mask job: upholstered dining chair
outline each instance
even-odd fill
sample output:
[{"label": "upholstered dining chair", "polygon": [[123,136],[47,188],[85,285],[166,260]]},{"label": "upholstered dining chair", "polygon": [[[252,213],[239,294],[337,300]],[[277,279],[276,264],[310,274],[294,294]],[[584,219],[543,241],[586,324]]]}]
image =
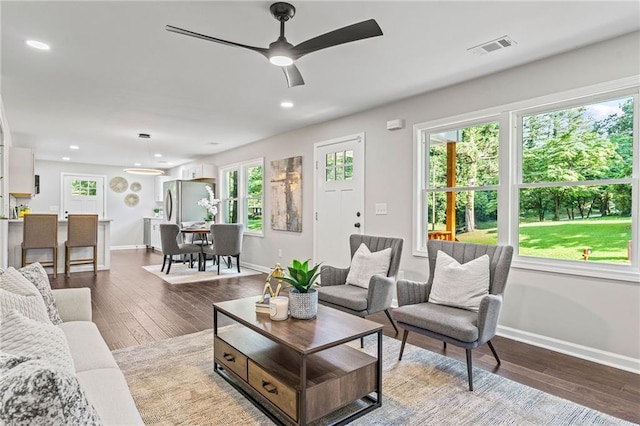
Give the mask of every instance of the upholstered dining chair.
[{"label": "upholstered dining chair", "polygon": [[162,251],[164,256],[161,271],[164,271],[165,265],[167,266],[166,274],[169,274],[171,266],[173,262],[173,256],[178,255],[190,255],[190,266],[192,266],[193,258],[194,253],[198,255],[198,262],[200,266],[202,248],[200,245],[185,243],[178,243],[178,238],[180,234],[180,226],[176,224],[160,224],[160,232]]},{"label": "upholstered dining chair", "polygon": [[[403,239],[356,234],[352,234],[349,239],[352,262],[349,268],[339,268],[328,265],[321,266],[321,285],[318,289],[318,301],[322,304],[357,316],[364,317],[378,312],[384,311],[397,334],[398,330],[389,312],[393,299],[396,278],[399,268],[403,245]],[[363,275],[370,276],[366,283],[355,283],[348,282],[355,260],[355,256],[362,243],[373,254],[390,248],[388,267],[383,267],[384,270],[371,276],[367,271],[360,271]]]},{"label": "upholstered dining chair", "polygon": [[[65,243],[65,275],[69,278],[71,265],[84,264],[92,263],[93,267],[94,276],[97,275],[97,268],[98,252],[97,248],[98,232],[98,215],[94,214],[68,214],[67,239]],[[72,248],[82,248],[89,247],[92,249],[92,258],[71,259]]]},{"label": "upholstered dining chair", "polygon": [[53,277],[57,278],[58,240],[58,214],[30,214],[24,215],[23,228],[23,240],[21,244],[22,254],[22,267],[26,266],[27,262],[27,252],[31,249],[52,249],[52,261],[46,261],[38,260],[42,266],[53,266]]},{"label": "upholstered dining chair", "polygon": [[237,270],[239,274],[240,270],[240,257],[242,249],[243,234],[244,230],[244,224],[210,224],[210,232],[213,241],[213,245],[203,246],[203,259],[205,264],[207,255],[212,255],[214,258],[214,265],[217,261],[217,269],[219,275],[220,273],[220,256],[229,258],[227,264],[229,268],[231,265],[230,257],[236,257]]},{"label": "upholstered dining chair", "polygon": [[[514,247],[506,245],[487,245],[437,240],[428,240],[427,246],[430,274],[427,282],[419,282],[407,280],[399,280],[397,284],[398,301],[399,307],[393,310],[392,316],[404,330],[399,357],[400,361],[410,331],[443,341],[445,349],[447,342],[466,349],[466,354],[469,390],[473,392],[472,357],[472,349],[487,343],[499,366],[500,360],[491,340],[495,336]],[[444,278],[453,276],[451,270],[461,278],[455,282],[443,282],[440,276],[436,277],[436,272]],[[488,288],[481,292],[477,292],[477,283],[483,279],[488,280]],[[469,299],[477,303],[477,308],[467,303],[465,292],[468,287],[474,287],[474,291],[469,291]],[[471,277],[471,267],[463,268],[473,262],[478,265],[473,267],[480,279],[476,280]],[[434,278],[436,278],[438,290],[434,292]],[[438,258],[441,254],[443,258],[438,266]],[[452,265],[444,262],[451,262],[451,258],[455,259]],[[460,299],[452,294],[463,295]],[[486,254],[488,258],[479,259]]]}]

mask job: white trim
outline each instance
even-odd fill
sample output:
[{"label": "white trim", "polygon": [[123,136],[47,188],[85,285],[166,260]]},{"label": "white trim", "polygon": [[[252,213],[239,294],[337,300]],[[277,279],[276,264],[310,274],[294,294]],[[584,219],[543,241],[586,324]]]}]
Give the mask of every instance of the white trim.
[{"label": "white trim", "polygon": [[240,263],[241,268],[242,267],[247,267],[245,268],[251,269],[264,273],[269,274],[272,270],[271,268],[242,261]]},{"label": "white trim", "polygon": [[497,334],[502,337],[561,353],[578,358],[609,366],[636,374],[640,374],[640,359],[638,359],[569,342],[562,340],[544,336],[509,327],[499,325]]},{"label": "white trim", "polygon": [[103,182],[102,186],[103,210],[102,214],[98,214],[100,219],[105,219],[108,217],[107,208],[107,189],[109,184],[107,180],[107,175],[103,175],[83,173],[61,172],[60,177],[60,209],[58,213],[59,218],[64,218],[65,214],[64,215],[65,202],[64,198],[65,190],[65,177],[70,176],[77,176],[91,178],[102,178]]},{"label": "white trim", "polygon": [[[244,224],[244,230],[243,235],[250,236],[264,237],[265,221],[265,161],[264,157],[259,157],[254,159],[235,163],[219,167],[218,170],[218,189],[220,202],[219,223],[224,223],[224,202],[230,200],[237,200],[238,208],[238,223]],[[247,199],[248,201],[247,168],[258,166],[262,166],[262,229],[258,231],[248,229],[248,217],[245,219],[245,211],[248,215]],[[226,187],[226,181],[223,177],[230,171],[237,171],[237,176],[238,184],[237,193],[235,198],[224,198],[223,195],[226,195],[227,187],[223,191],[223,186]]]},{"label": "white trim", "polygon": [[[143,245],[131,245],[115,246],[111,246],[109,249],[113,251],[116,250],[121,250],[140,249],[147,249],[147,245],[141,244]],[[156,251],[157,253],[161,253],[161,251]]]}]

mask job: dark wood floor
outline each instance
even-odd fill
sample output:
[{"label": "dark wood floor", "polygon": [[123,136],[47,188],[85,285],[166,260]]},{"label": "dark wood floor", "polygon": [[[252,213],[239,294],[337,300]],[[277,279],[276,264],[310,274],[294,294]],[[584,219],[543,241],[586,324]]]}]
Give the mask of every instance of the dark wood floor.
[{"label": "dark wood floor", "polygon": [[[192,333],[212,327],[212,303],[260,294],[266,278],[265,274],[226,279],[213,285],[202,283],[171,286],[145,270],[140,266],[162,264],[161,254],[141,249],[136,250],[112,251],[111,256],[111,270],[99,272],[97,278],[90,272],[75,273],[68,279],[61,275],[51,280],[53,288],[88,287],[92,289],[93,318],[111,349],[123,348]],[[493,341],[503,363],[498,368],[493,357],[486,346],[474,350],[473,365],[507,378],[629,421],[640,423],[640,376],[496,336]],[[445,352],[441,342],[411,333],[409,343],[464,361],[465,351],[449,344]],[[399,338],[382,312],[367,318],[385,325],[384,334]]]}]

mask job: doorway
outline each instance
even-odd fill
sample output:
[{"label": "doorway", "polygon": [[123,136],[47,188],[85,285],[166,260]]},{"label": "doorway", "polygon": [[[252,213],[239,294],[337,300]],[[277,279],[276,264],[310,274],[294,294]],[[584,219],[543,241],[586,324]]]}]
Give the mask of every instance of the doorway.
[{"label": "doorway", "polygon": [[106,202],[105,183],[106,177],[101,175],[91,175],[62,173],[62,201],[61,218],[67,219],[68,214],[96,214],[101,218],[106,218]]}]

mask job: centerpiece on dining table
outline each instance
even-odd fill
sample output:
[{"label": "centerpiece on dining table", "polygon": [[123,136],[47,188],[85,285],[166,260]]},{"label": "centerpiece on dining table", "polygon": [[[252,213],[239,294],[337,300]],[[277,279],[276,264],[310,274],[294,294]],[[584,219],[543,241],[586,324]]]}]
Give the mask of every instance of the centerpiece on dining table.
[{"label": "centerpiece on dining table", "polygon": [[217,206],[220,202],[220,200],[216,199],[212,188],[210,185],[205,185],[205,189],[206,189],[210,197],[201,199],[196,203],[200,206],[204,207],[207,211],[207,215],[204,219],[208,226],[210,222],[213,222],[218,210]]}]

